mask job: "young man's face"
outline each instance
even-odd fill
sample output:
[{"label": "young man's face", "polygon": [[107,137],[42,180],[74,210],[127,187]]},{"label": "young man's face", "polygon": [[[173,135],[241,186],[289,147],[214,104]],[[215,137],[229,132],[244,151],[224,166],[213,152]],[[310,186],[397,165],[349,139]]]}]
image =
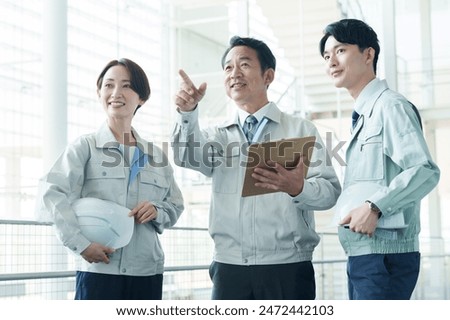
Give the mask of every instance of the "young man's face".
[{"label": "young man's face", "polygon": [[325,60],[325,66],[326,72],[332,79],[336,87],[341,88],[346,88],[355,99],[357,96],[367,83],[371,81],[375,76],[373,68],[373,56],[374,50],[371,48],[364,49],[362,53],[357,45],[341,43],[331,36],[326,40],[323,56]]},{"label": "young man's face", "polygon": [[240,107],[247,111],[255,106],[259,108],[263,106],[268,102],[267,95],[267,91],[268,85],[273,81],[273,69],[268,69],[263,73],[261,70],[261,65],[255,50],[246,46],[236,46],[230,50],[226,57],[224,67],[224,83],[227,95]]}]

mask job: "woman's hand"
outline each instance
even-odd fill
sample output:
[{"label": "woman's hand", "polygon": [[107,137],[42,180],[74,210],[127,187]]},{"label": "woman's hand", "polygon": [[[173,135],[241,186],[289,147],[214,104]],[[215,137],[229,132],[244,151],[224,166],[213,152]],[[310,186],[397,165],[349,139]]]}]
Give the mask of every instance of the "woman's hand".
[{"label": "woman's hand", "polygon": [[136,222],[141,224],[146,223],[152,220],[156,220],[158,212],[156,208],[151,202],[146,201],[140,203],[134,208],[130,211],[129,216],[134,216]]},{"label": "woman's hand", "polygon": [[98,263],[102,262],[107,264],[110,262],[109,258],[109,254],[111,254],[116,250],[112,248],[104,246],[98,243],[91,243],[82,253],[81,251],[81,255],[87,262],[92,263]]}]

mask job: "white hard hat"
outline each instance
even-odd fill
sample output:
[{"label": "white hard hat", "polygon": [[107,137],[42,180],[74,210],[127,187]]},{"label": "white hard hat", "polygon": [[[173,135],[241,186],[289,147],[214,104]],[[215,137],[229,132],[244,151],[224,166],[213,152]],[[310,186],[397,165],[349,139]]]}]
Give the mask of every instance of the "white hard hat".
[{"label": "white hard hat", "polygon": [[344,189],[337,201],[335,208],[335,214],[334,221],[337,225],[351,210],[363,205],[365,201],[370,199],[370,197],[384,187],[376,183],[372,182],[359,182],[361,183],[356,183]]},{"label": "white hard hat", "polygon": [[103,245],[117,249],[123,247],[129,243],[134,230],[134,218],[128,216],[130,209],[119,205],[111,201],[94,198],[82,198],[76,200],[72,203],[72,207],[77,217],[80,228],[82,233],[89,241],[99,243]]}]

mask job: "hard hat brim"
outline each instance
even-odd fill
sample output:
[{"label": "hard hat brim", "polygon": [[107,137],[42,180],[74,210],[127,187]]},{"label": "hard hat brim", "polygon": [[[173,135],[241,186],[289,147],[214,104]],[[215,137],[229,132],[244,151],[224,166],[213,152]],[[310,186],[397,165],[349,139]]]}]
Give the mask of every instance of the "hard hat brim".
[{"label": "hard hat brim", "polygon": [[71,204],[76,216],[82,233],[89,241],[98,243],[116,249],[126,246],[131,239],[134,229],[134,218],[127,216],[131,210],[111,201],[94,198],[81,198],[76,200]]}]

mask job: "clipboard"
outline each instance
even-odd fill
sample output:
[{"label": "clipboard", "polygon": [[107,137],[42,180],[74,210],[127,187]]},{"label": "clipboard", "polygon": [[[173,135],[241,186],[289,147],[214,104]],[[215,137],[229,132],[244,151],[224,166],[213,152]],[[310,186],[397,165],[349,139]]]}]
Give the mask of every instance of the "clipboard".
[{"label": "clipboard", "polygon": [[246,166],[243,186],[242,191],[242,197],[278,192],[278,191],[255,186],[256,180],[251,176],[255,168],[259,167],[260,168],[271,169],[267,164],[268,159],[281,164],[284,168],[291,169],[295,168],[299,161],[301,155],[303,155],[304,167],[304,176],[306,177],[315,144],[316,136],[308,136],[306,137],[286,139],[252,144],[248,147],[247,163]]}]

